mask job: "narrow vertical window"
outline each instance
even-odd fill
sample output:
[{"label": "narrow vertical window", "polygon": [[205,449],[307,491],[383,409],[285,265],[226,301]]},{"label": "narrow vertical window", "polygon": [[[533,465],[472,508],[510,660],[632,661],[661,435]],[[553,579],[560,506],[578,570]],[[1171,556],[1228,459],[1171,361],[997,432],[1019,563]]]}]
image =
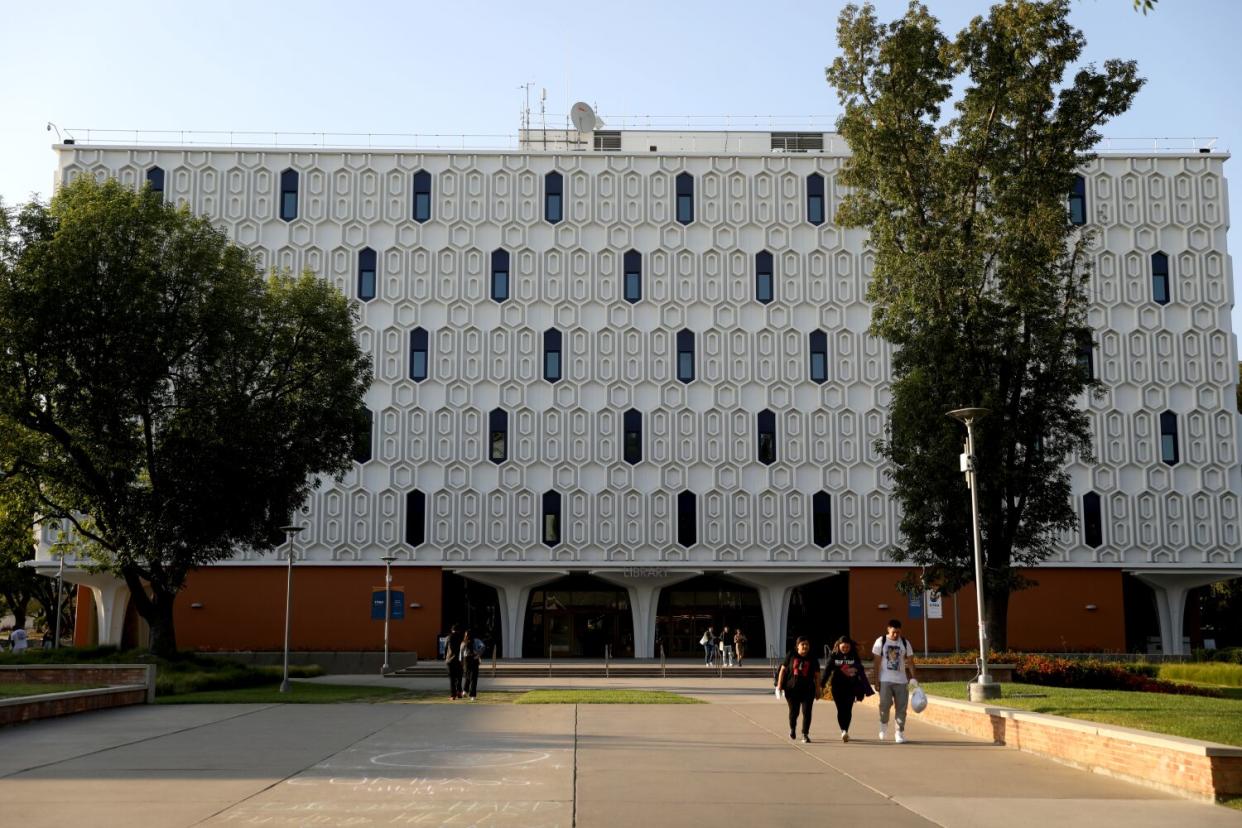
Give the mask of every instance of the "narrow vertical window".
[{"label": "narrow vertical window", "polygon": [[1157,252],[1151,255],[1153,301],[1164,306],[1169,303],[1171,299],[1169,264],[1167,253]]},{"label": "narrow vertical window", "polygon": [[818,383],[827,382],[827,338],[825,333],[821,331],[814,331],[809,334],[810,357],[809,366],[811,380]]},{"label": "narrow vertical window", "polygon": [[1094,346],[1090,334],[1084,333],[1078,337],[1075,355],[1077,368],[1087,380],[1095,380],[1093,353],[1094,355]]},{"label": "narrow vertical window", "polygon": [[410,359],[409,377],[416,382],[428,379],[428,332],[419,326],[411,332]]},{"label": "narrow vertical window", "polygon": [[642,413],[635,409],[631,409],[625,412],[623,419],[623,452],[625,461],[631,464],[636,464],[642,461]]},{"label": "narrow vertical window", "polygon": [[492,258],[491,295],[493,300],[500,302],[506,301],[509,297],[510,287],[509,255],[504,249],[493,250]]},{"label": "narrow vertical window", "polygon": [[158,166],[154,166],[147,170],[146,177],[147,184],[151,192],[163,195],[165,187],[165,174],[163,169]]},{"label": "narrow vertical window", "polygon": [[507,457],[508,420],[507,413],[502,409],[494,409],[489,414],[489,455],[492,462],[499,464],[505,462]]},{"label": "narrow vertical window", "polygon": [[355,425],[355,430],[353,444],[353,458],[357,463],[364,464],[372,458],[372,435],[374,420],[374,413],[367,408],[359,412]]},{"label": "narrow vertical window", "polygon": [[426,506],[425,494],[417,490],[411,490],[406,497],[406,516],[405,539],[406,544],[413,547],[417,547],[425,542]]},{"label": "narrow vertical window", "polygon": [[632,303],[640,301],[642,297],[642,256],[636,251],[632,250],[625,253],[623,259],[623,291],[625,300]]},{"label": "narrow vertical window", "polygon": [[556,329],[547,329],[544,334],[544,379],[551,382],[560,381],[562,374],[562,333]]},{"label": "narrow vertical window", "polygon": [[807,183],[807,221],[814,225],[821,225],[824,221],[824,177],[816,172],[808,176]]},{"label": "narrow vertical window", "polygon": [[695,379],[695,349],[694,334],[688,330],[679,331],[676,338],[677,350],[677,378],[687,384]]},{"label": "narrow vertical window", "polygon": [[1099,494],[1090,491],[1083,496],[1083,516],[1084,543],[1092,548],[1099,547],[1102,543],[1101,501]]},{"label": "narrow vertical window", "polygon": [[298,190],[299,176],[295,170],[287,169],[280,174],[280,182],[279,216],[282,220],[291,221],[298,217]]},{"label": "narrow vertical window", "polygon": [[812,497],[812,526],[813,542],[820,547],[828,547],[832,542],[831,507],[831,496],[826,492],[816,492]]},{"label": "narrow vertical window", "polygon": [[1159,420],[1160,430],[1160,450],[1162,462],[1168,465],[1176,465],[1180,459],[1178,441],[1178,430],[1177,415],[1167,411],[1160,414]]},{"label": "narrow vertical window", "polygon": [[413,177],[413,199],[412,208],[414,220],[421,223],[431,219],[431,193],[432,179],[430,173],[426,171],[417,171]]},{"label": "narrow vertical window", "polygon": [[542,499],[542,515],[543,519],[542,536],[544,544],[553,547],[558,545],[561,541],[561,495],[554,491],[544,492]]},{"label": "narrow vertical window", "polygon": [[768,465],[776,461],[776,422],[774,412],[765,409],[757,414],[757,454],[759,462]]},{"label": "narrow vertical window", "polygon": [[1068,205],[1070,222],[1074,225],[1079,226],[1086,224],[1086,189],[1084,176],[1076,175],[1074,177]]},{"label": "narrow vertical window", "polygon": [[756,299],[761,303],[767,304],[773,301],[774,296],[773,273],[773,259],[772,254],[766,251],[760,251],[756,256]]},{"label": "narrow vertical window", "polygon": [[545,176],[545,220],[554,224],[562,221],[563,195],[563,181],[560,172],[552,171]]},{"label": "narrow vertical window", "polygon": [[377,259],[376,252],[369,247],[361,250],[358,256],[358,277],[357,296],[362,301],[368,301],[374,299],[376,295],[376,263]]},{"label": "narrow vertical window", "polygon": [[679,223],[686,224],[692,223],[694,219],[694,177],[688,173],[681,173],[676,178],[675,186],[676,200],[676,219]]},{"label": "narrow vertical window", "polygon": [[678,502],[677,506],[678,516],[677,529],[678,543],[685,547],[693,546],[697,541],[697,502],[696,495],[688,490],[678,494]]}]

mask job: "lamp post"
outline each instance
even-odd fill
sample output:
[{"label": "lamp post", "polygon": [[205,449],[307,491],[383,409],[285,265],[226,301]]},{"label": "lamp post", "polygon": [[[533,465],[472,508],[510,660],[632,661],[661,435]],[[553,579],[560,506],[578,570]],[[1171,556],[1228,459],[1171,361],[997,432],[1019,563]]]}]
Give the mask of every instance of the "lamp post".
[{"label": "lamp post", "polygon": [[279,692],[283,694],[290,692],[289,671],[290,629],[292,579],[294,555],[293,540],[305,527],[290,524],[279,528],[286,534],[288,546],[287,567],[286,599],[284,633],[283,672]]},{"label": "lamp post", "polygon": [[954,410],[946,413],[966,425],[967,433],[965,451],[961,456],[961,470],[965,473],[971,494],[974,558],[979,638],[979,674],[976,680],[968,685],[969,698],[973,701],[981,701],[1000,697],[1000,687],[987,672],[987,642],[983,592],[984,587],[977,487],[977,474],[973,436],[973,423],[990,413],[990,409],[974,407]]},{"label": "lamp post", "polygon": [[59,648],[61,639],[61,610],[65,548],[70,545],[63,542],[53,543],[53,548],[59,550],[58,554],[59,562],[57,577],[56,599],[54,610],[54,637],[53,648]]},{"label": "lamp post", "polygon": [[381,675],[386,675],[389,671],[389,623],[391,615],[392,586],[391,567],[392,562],[396,560],[396,556],[389,553],[381,558],[385,564],[385,612],[383,630],[384,646],[383,663],[381,667]]}]

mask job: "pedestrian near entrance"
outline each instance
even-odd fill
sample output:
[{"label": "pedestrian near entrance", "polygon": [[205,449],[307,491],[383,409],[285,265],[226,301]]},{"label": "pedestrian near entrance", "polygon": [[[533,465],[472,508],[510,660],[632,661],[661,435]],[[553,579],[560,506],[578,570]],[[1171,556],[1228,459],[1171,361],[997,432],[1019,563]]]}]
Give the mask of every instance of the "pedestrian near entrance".
[{"label": "pedestrian near entrance", "polygon": [[824,684],[830,688],[833,701],[836,707],[838,725],[841,731],[841,742],[848,742],[853,706],[857,700],[861,700],[862,691],[859,682],[860,676],[865,683],[865,669],[855,642],[847,636],[842,636],[835,642],[829,655],[825,669]]},{"label": "pedestrian near entrance", "polygon": [[463,638],[457,625],[452,625],[446,644],[445,659],[450,681],[450,699],[456,700],[462,697],[462,683],[463,669],[460,652]]},{"label": "pedestrian near entrance", "polygon": [[705,658],[705,665],[709,666],[713,664],[714,654],[717,643],[717,637],[713,627],[709,627],[703,634],[700,643],[704,648]]},{"label": "pedestrian near entrance", "polygon": [[733,666],[734,656],[733,650],[732,635],[726,624],[722,629],[719,639],[718,648],[718,652],[721,658],[721,666]]},{"label": "pedestrian near entrance", "polygon": [[472,702],[476,700],[480,665],[480,650],[476,645],[479,641],[473,637],[472,630],[465,630],[460,647],[460,657],[463,678],[462,697],[468,696]]},{"label": "pedestrian near entrance", "polygon": [[889,619],[885,634],[877,639],[873,647],[875,678],[879,692],[880,740],[885,740],[890,710],[895,704],[896,712],[895,717],[896,723],[895,742],[905,743],[904,730],[909,699],[908,681],[914,678],[913,648],[903,636],[900,619]]},{"label": "pedestrian near entrance", "polygon": [[820,667],[817,659],[810,654],[810,640],[804,637],[797,638],[795,652],[788,654],[777,677],[777,694],[784,696],[788,706],[790,739],[796,739],[799,711],[802,717],[802,743],[810,743],[809,733],[812,719],[813,704],[820,691]]},{"label": "pedestrian near entrance", "polygon": [[747,638],[739,627],[734,634],[733,642],[737,660],[736,662],[738,667],[742,666],[743,661],[745,654]]}]

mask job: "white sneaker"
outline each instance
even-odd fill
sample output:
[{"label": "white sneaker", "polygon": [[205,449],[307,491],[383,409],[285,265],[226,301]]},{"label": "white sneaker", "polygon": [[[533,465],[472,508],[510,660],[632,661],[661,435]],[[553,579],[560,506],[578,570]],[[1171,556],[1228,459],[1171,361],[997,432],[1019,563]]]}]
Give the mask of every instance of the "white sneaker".
[{"label": "white sneaker", "polygon": [[880,741],[884,741],[886,738],[886,732],[884,728],[881,728],[878,733],[878,737]]},{"label": "white sneaker", "polygon": [[906,742],[903,730],[897,730],[895,737],[895,741],[898,745]]},{"label": "white sneaker", "polygon": [[849,742],[849,736],[848,731],[843,730],[841,733],[841,740],[844,744]]}]

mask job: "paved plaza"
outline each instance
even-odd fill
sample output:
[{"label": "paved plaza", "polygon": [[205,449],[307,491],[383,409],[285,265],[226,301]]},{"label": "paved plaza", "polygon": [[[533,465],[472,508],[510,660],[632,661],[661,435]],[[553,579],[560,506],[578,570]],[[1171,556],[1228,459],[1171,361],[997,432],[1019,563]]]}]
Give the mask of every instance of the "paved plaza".
[{"label": "paved plaza", "polygon": [[[786,734],[784,704],[747,681],[725,679],[698,683],[633,679],[627,685],[687,691],[710,702],[703,705],[594,706],[376,703],[328,705],[188,705],[135,707],[13,727],[0,731],[0,826],[46,826],[494,826],[498,828],[593,826],[782,826],[816,824],[885,826],[1042,826],[1063,821],[1092,826],[1242,828],[1242,812],[1195,802],[1063,766],[924,724],[912,715],[905,746],[877,740],[874,708],[860,707],[849,745],[840,743],[831,704],[817,704],[812,745],[792,743]],[[499,681],[493,687],[539,686],[537,681]],[[412,679],[406,687],[439,686]]]}]

